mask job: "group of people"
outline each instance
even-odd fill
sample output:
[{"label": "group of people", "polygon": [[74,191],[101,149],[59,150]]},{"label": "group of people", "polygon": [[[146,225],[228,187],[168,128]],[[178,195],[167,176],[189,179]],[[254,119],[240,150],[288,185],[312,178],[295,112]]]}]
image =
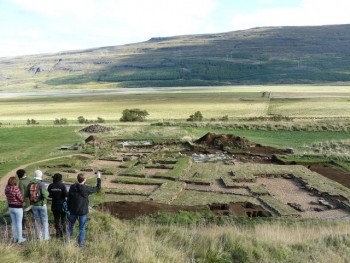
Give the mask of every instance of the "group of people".
[{"label": "group of people", "polygon": [[[41,170],[35,170],[33,178],[29,178],[23,168],[16,171],[17,177],[13,176],[9,178],[5,191],[10,214],[13,239],[14,243],[22,243],[27,240],[23,236],[23,232],[28,226],[28,214],[31,210],[34,217],[34,222],[35,234],[38,239],[47,240],[50,238],[47,206],[48,199],[51,198],[51,209],[54,219],[54,224],[56,232],[56,237],[62,237],[67,233],[66,220],[68,217],[69,227],[69,238],[73,235],[75,222],[78,220],[79,224],[78,245],[83,249],[85,241],[85,229],[87,220],[89,203],[88,196],[93,193],[100,191],[101,185],[101,173],[96,171],[97,179],[97,185],[94,187],[85,185],[87,177],[83,173],[79,173],[77,177],[77,183],[71,185],[68,192],[66,185],[62,183],[62,174],[58,173],[54,174],[52,183],[47,188],[42,181],[43,174]],[[31,192],[33,192],[33,184],[37,185],[39,190],[37,199],[31,198]]]}]

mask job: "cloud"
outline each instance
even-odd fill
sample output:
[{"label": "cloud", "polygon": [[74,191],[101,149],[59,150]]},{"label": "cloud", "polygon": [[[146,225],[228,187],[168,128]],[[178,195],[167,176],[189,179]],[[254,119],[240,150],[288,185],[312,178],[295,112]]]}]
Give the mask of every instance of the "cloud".
[{"label": "cloud", "polygon": [[[230,0],[109,0],[0,0],[0,43],[2,47],[0,56],[3,54],[7,56],[39,53],[53,52],[94,47],[126,44],[145,41],[153,37],[161,37],[190,34],[217,33],[263,26],[319,25],[349,23],[349,17],[347,13],[348,0],[337,0],[333,1],[325,0],[251,0],[240,3]],[[19,48],[24,42],[26,47]],[[18,47],[17,53],[14,47]]]},{"label": "cloud", "polygon": [[104,37],[109,43],[113,40],[115,44],[120,44],[131,43],[128,41],[144,41],[155,36],[170,36],[184,34],[192,34],[199,31],[204,33],[206,29],[211,27],[209,19],[215,8],[215,4],[213,0],[151,0],[144,1],[136,0],[50,0],[44,1],[40,0],[9,0],[18,7],[27,17],[31,17],[33,21],[40,21],[40,23],[27,25],[27,31],[39,31],[43,34],[55,35],[62,34],[62,38],[74,35],[78,38],[84,39],[88,38],[93,39]]},{"label": "cloud", "polygon": [[42,36],[42,33],[34,29],[31,29],[27,30],[18,32],[18,35],[21,36],[33,38],[36,38]]},{"label": "cloud", "polygon": [[347,13],[349,4],[348,0],[339,0],[335,1],[323,0],[303,0],[300,5],[301,6],[290,8],[278,8],[260,9],[254,12],[239,15],[234,17],[231,21],[231,30],[237,30],[246,29],[254,27],[271,26],[303,26],[339,24],[345,24],[350,23],[350,19]]}]

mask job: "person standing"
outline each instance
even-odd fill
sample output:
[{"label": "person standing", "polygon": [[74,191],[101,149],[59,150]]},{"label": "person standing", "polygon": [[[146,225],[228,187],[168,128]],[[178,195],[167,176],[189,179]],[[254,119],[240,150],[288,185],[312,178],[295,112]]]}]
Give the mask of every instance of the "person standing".
[{"label": "person standing", "polygon": [[49,229],[48,220],[47,203],[47,199],[50,193],[46,189],[44,184],[42,182],[42,171],[38,170],[34,170],[34,177],[28,184],[26,196],[30,197],[31,187],[32,184],[38,184],[39,189],[40,193],[39,197],[40,197],[38,201],[34,201],[30,200],[30,205],[32,205],[32,211],[34,216],[35,222],[35,229],[36,237],[40,239],[47,240],[49,239]]},{"label": "person standing", "polygon": [[62,174],[58,173],[56,173],[53,177],[53,183],[52,183],[48,186],[49,198],[52,198],[52,201],[51,210],[53,214],[54,218],[56,233],[56,237],[63,237],[63,234],[67,233],[66,232],[66,221],[67,213],[62,210],[62,206],[65,201],[66,201],[68,194],[66,186],[62,183]]},{"label": "person standing", "polygon": [[29,197],[26,197],[26,190],[28,186],[30,179],[31,178],[27,177],[26,172],[24,169],[20,169],[16,171],[17,176],[19,180],[18,187],[19,188],[21,193],[24,198],[23,210],[22,229],[25,230],[27,226],[28,212],[30,209],[30,202]]},{"label": "person standing", "polygon": [[69,219],[69,233],[71,237],[73,235],[74,225],[77,219],[79,223],[79,227],[78,244],[80,248],[84,248],[86,231],[85,230],[88,214],[89,205],[89,201],[88,196],[93,193],[99,192],[101,188],[101,173],[96,171],[97,179],[97,185],[94,187],[85,185],[86,181],[86,175],[80,172],[77,176],[77,180],[78,182],[72,185],[69,190],[67,203],[69,212],[70,212]]},{"label": "person standing", "polygon": [[23,238],[22,233],[22,226],[23,210],[23,206],[24,198],[20,191],[20,190],[17,185],[18,179],[14,176],[13,176],[9,178],[7,186],[5,188],[5,193],[7,200],[11,219],[12,223],[11,222],[12,229],[13,239],[15,243],[22,243],[26,241],[26,238]]}]

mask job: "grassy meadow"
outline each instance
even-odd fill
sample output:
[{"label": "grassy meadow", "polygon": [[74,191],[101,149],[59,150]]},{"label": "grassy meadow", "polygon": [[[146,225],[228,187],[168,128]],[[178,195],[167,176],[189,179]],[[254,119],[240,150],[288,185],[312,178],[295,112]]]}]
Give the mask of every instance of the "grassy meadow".
[{"label": "grassy meadow", "polygon": [[[0,171],[2,175],[23,164],[67,154],[71,152],[59,151],[60,146],[80,143],[90,135],[77,132],[89,124],[78,124],[77,118],[81,116],[92,121],[100,117],[106,121],[105,125],[112,127],[111,131],[98,135],[108,139],[118,138],[125,139],[156,139],[154,138],[193,140],[198,138],[210,131],[218,133],[232,133],[239,136],[243,136],[254,142],[280,148],[295,147],[299,154],[316,152],[332,154],[323,150],[333,144],[342,144],[344,149],[338,150],[344,155],[349,144],[348,129],[350,125],[349,107],[350,91],[349,87],[341,86],[332,87],[332,93],[329,86],[243,86],[239,87],[222,87],[207,89],[186,89],[168,92],[164,89],[156,92],[144,92],[125,94],[105,94],[53,96],[38,95],[5,97],[0,97],[0,137],[1,141],[0,154]],[[147,121],[142,123],[123,123],[119,122],[123,109],[139,108],[148,112]],[[190,123],[185,120],[196,111],[201,111],[205,121],[198,123]],[[54,125],[53,120],[66,117],[69,125]],[[176,125],[150,126],[154,122],[166,122]],[[35,119],[40,124],[26,125],[28,119]],[[226,123],[218,120],[226,114],[229,118]],[[282,116],[281,119],[271,120],[275,116]]]},{"label": "grassy meadow", "polygon": [[156,92],[145,92],[122,94],[111,93],[105,94],[91,94],[43,96],[35,95],[28,96],[0,97],[0,122],[4,123],[8,122],[19,123],[28,119],[33,119],[46,124],[55,119],[66,118],[71,121],[75,122],[80,115],[93,120],[100,117],[108,121],[114,122],[119,120],[124,109],[138,108],[149,112],[147,119],[151,121],[165,120],[184,121],[192,114],[197,111],[201,112],[205,120],[219,119],[226,115],[232,120],[236,121],[242,118],[257,117],[265,117],[279,115],[287,117],[299,118],[299,122],[321,118],[325,119],[332,118],[350,118],[350,106],[348,102],[350,95],[350,88],[342,86],[332,87],[332,93],[329,86],[244,86],[242,87],[223,87],[208,89],[179,90],[168,92],[164,89]]},{"label": "grassy meadow", "polygon": [[[69,155],[77,151],[63,151],[59,149],[62,145],[72,145],[83,142],[90,134],[78,132],[90,124],[77,124],[78,115],[94,121],[99,116],[107,121],[103,125],[111,127],[111,131],[95,135],[107,139],[161,139],[194,140],[210,132],[229,134],[247,137],[250,141],[280,148],[292,147],[296,149],[296,158],[304,158],[313,154],[322,160],[339,153],[343,158],[343,167],[349,170],[349,130],[325,129],[332,126],[349,126],[349,87],[332,87],[332,93],[327,86],[256,86],[221,88],[210,90],[201,90],[126,94],[52,96],[30,96],[0,97],[0,178],[21,165],[29,166],[31,171],[40,165],[40,161]],[[82,253],[76,245],[76,234],[69,244],[54,238],[45,243],[32,239],[21,245],[10,243],[11,227],[2,220],[0,236],[0,262],[85,262],[138,262],[142,263],[157,262],[252,262],[303,262],[338,263],[349,262],[350,227],[347,220],[328,220],[271,218],[247,219],[231,216],[215,217],[208,210],[201,213],[180,213],[172,216],[162,213],[129,221],[119,220],[106,213],[96,211],[89,214],[86,249]],[[145,123],[120,123],[119,119],[126,108],[137,108],[148,111],[149,115]],[[153,126],[154,122],[182,123],[196,111],[201,111],[205,120],[195,125]],[[54,118],[68,118],[69,125],[53,125]],[[234,129],[217,120],[226,115],[230,116],[227,124],[240,124]],[[3,199],[0,203],[0,218],[6,218],[6,203]],[[269,120],[274,115],[281,115],[292,119]],[[92,204],[100,202],[103,196],[92,196]],[[35,119],[40,124],[26,125],[26,119]],[[312,129],[322,125],[327,128],[319,130]],[[192,194],[198,202],[202,196]],[[309,127],[310,131],[295,127]],[[50,225],[54,221],[50,212]],[[254,119],[254,117],[267,117],[262,119]],[[210,198],[220,198],[213,194]]]}]

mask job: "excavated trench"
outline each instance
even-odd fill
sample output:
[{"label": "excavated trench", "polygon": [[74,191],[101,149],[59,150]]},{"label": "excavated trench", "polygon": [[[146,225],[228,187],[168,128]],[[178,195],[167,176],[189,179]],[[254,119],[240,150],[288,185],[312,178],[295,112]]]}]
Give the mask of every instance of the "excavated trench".
[{"label": "excavated trench", "polygon": [[[152,202],[148,201],[142,202],[129,202],[121,201],[119,202],[106,202],[94,207],[96,209],[103,212],[108,213],[119,219],[132,219],[153,214],[158,212],[177,213],[181,211],[199,212],[204,210],[206,206],[188,206],[170,205]],[[231,215],[247,217],[271,217],[272,215],[262,207],[248,202],[237,202],[239,203],[219,204],[213,204],[209,205],[210,210],[216,215]]]}]

